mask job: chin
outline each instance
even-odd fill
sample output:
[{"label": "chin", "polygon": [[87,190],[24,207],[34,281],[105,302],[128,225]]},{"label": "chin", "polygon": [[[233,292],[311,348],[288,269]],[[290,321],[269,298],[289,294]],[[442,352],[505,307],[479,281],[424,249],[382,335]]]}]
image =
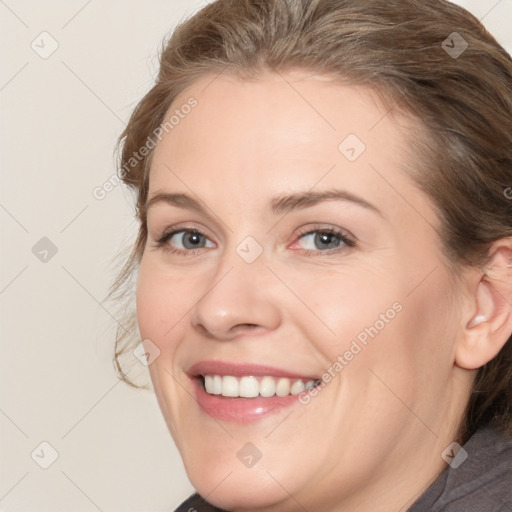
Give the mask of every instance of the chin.
[{"label": "chin", "polygon": [[[210,468],[210,471],[188,473],[191,481],[198,493],[210,503],[224,510],[252,510],[256,509],[273,510],[284,510],[280,504],[289,497],[283,488],[290,489],[290,482],[284,482],[280,485],[270,475],[264,467],[248,469],[244,468],[233,470],[226,468]],[[292,488],[291,495],[296,494]]]}]

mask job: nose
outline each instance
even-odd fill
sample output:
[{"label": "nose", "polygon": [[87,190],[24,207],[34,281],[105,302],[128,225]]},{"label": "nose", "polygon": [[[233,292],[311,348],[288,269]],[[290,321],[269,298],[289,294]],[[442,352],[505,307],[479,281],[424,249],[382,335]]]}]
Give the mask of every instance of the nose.
[{"label": "nose", "polygon": [[226,341],[234,339],[240,335],[261,333],[274,330],[280,325],[282,318],[273,289],[272,274],[262,265],[235,262],[231,267],[222,266],[211,280],[211,282],[205,283],[205,291],[201,298],[195,305],[191,313],[192,326],[203,335],[207,337]]}]

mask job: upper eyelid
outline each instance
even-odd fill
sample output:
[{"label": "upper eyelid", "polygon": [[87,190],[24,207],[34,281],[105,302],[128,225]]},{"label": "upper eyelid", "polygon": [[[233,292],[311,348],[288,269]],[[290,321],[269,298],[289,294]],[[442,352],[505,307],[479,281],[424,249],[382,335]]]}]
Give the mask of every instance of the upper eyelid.
[{"label": "upper eyelid", "polygon": [[211,240],[211,236],[208,233],[209,230],[204,227],[199,227],[184,225],[177,224],[176,226],[171,226],[164,229],[158,234],[156,238],[160,239],[162,238],[171,236],[181,232],[197,232]]},{"label": "upper eyelid", "polygon": [[[333,234],[339,237],[344,245],[350,247],[354,247],[358,244],[358,240],[356,237],[342,229],[338,228],[323,228],[319,227],[319,228],[308,229],[303,232],[298,234],[295,238],[292,244],[296,243],[304,237],[310,235],[314,233],[326,233]],[[320,252],[329,252],[327,251],[317,251]]]}]

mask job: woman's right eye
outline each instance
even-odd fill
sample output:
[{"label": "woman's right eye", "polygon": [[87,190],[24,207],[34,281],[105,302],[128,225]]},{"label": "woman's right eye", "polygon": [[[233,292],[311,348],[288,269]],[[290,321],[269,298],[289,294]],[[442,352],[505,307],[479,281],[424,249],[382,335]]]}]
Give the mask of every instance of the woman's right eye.
[{"label": "woman's right eye", "polygon": [[175,231],[164,235],[157,241],[157,246],[171,252],[189,252],[196,249],[209,248],[216,246],[205,235],[196,230],[186,230]]}]

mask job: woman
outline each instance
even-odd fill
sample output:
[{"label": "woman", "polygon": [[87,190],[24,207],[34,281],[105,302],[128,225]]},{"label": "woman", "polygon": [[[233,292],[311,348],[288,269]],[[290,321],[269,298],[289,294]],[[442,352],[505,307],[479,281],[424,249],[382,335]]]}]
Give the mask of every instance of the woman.
[{"label": "woman", "polygon": [[130,276],[137,275],[136,319],[141,338],[132,341],[125,329],[119,333],[116,357],[122,378],[129,381],[120,361],[142,340],[159,405],[197,493],[177,510],[354,511],[511,511],[512,361],[512,59],[470,13],[444,0],[217,0],[177,28],[163,50],[158,81],[136,108],[122,137],[121,177],[136,193],[141,232],[113,293],[129,295]]}]

